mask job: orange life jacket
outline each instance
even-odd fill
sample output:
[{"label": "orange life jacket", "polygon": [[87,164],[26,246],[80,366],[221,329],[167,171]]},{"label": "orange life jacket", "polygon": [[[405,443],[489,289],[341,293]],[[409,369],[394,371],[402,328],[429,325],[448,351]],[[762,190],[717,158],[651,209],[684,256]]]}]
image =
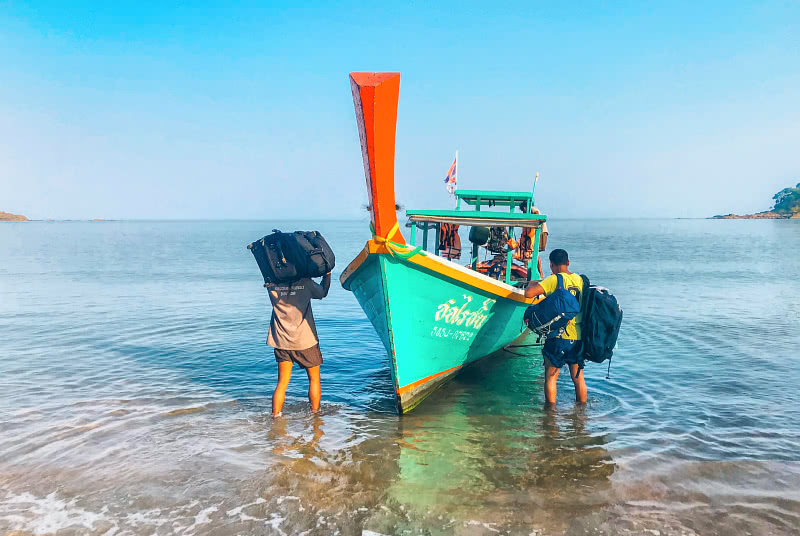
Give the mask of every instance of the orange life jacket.
[{"label": "orange life jacket", "polygon": [[438,236],[439,245],[438,249],[441,256],[448,259],[457,259],[461,257],[461,241],[458,233],[459,225],[447,223],[442,223],[440,225],[439,238]]}]

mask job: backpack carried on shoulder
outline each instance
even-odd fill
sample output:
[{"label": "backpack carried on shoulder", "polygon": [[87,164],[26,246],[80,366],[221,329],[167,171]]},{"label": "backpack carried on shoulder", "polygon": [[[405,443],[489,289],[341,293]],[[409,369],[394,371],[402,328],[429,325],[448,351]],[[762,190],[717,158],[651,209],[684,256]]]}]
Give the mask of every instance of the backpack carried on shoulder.
[{"label": "backpack carried on shoulder", "polygon": [[617,340],[622,320],[623,312],[616,299],[606,288],[598,286],[591,286],[588,278],[582,274],[583,284],[581,330],[581,337],[583,345],[583,359],[598,363],[611,359]]},{"label": "backpack carried on shoulder", "polygon": [[541,336],[551,338],[560,336],[566,328],[567,324],[580,313],[580,300],[564,287],[563,276],[559,272],[557,276],[557,286],[554,292],[539,302],[528,307],[524,314],[524,320],[529,329]]},{"label": "backpack carried on shoulder", "polygon": [[265,286],[270,283],[287,283],[306,278],[323,276],[335,267],[335,257],[333,252],[326,241],[318,231],[297,231],[293,233],[283,233],[275,228],[272,233],[248,245],[256,260],[265,281]]}]

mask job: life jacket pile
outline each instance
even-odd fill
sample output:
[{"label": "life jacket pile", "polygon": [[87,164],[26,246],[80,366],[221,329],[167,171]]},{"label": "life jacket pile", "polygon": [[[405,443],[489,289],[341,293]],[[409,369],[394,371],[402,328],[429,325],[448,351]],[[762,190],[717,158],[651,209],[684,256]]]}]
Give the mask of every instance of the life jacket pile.
[{"label": "life jacket pile", "polygon": [[438,247],[440,256],[450,260],[456,259],[460,259],[461,255],[461,241],[458,233],[459,225],[447,223],[441,223],[438,239],[439,243]]}]

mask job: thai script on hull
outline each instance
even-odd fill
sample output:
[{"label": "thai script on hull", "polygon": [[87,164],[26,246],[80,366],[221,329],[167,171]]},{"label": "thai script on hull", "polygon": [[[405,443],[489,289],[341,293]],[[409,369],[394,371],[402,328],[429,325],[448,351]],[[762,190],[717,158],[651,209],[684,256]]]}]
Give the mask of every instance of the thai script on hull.
[{"label": "thai script on hull", "polygon": [[489,298],[483,301],[481,307],[475,310],[470,310],[468,307],[473,300],[472,296],[465,294],[463,296],[464,301],[459,307],[455,299],[451,299],[446,302],[439,305],[435,315],[436,322],[442,322],[453,325],[464,326],[479,330],[491,314],[489,310],[496,300]]}]

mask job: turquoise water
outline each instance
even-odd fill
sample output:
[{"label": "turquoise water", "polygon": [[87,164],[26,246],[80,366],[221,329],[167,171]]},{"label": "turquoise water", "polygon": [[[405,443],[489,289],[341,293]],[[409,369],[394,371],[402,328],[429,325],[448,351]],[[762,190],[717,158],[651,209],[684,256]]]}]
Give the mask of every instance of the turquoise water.
[{"label": "turquoise water", "polygon": [[612,220],[561,221],[552,219],[549,248],[564,247],[572,254],[573,269],[612,289],[625,309],[625,320],[609,381],[603,364],[586,366],[589,405],[576,409],[568,376],[561,379],[556,412],[542,410],[541,365],[535,356],[502,356],[470,368],[403,419],[394,414],[385,351],[352,295],[338,286],[338,275],[368,238],[366,222],[315,222],[334,247],[338,262],[330,297],[314,306],[324,354],[322,412],[316,417],[307,411],[305,375],[296,370],[282,420],[269,418],[269,398],[277,376],[272,352],[264,346],[270,304],[246,244],[277,227],[288,230],[310,226],[297,222],[55,222],[3,223],[0,227],[0,531],[33,534],[634,534],[789,534],[800,528],[800,394],[797,388],[800,348],[800,221]]}]

